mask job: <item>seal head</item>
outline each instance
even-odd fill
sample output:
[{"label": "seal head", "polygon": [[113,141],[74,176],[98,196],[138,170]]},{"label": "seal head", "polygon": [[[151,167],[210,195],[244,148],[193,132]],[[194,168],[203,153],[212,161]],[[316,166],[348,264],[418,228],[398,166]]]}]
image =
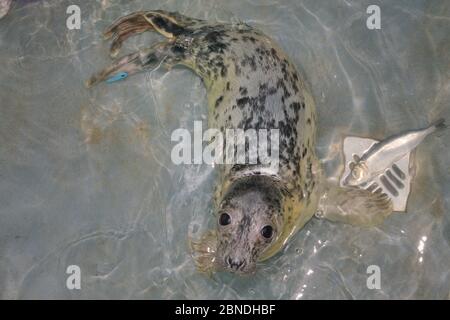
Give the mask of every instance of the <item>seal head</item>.
[{"label": "seal head", "polygon": [[221,202],[219,208],[217,226],[217,236],[218,242],[216,256],[216,262],[219,268],[228,271],[243,274],[248,274],[253,273],[256,269],[256,264],[262,254],[271,244],[277,236],[282,227],[281,193],[262,177],[250,177],[238,182],[231,186],[229,191]]}]

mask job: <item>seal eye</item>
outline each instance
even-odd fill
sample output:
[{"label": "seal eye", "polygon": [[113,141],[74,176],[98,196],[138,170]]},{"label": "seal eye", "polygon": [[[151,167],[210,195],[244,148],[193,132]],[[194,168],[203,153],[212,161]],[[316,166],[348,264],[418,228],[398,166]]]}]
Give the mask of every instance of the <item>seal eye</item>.
[{"label": "seal eye", "polygon": [[230,215],[226,213],[222,213],[219,218],[219,224],[223,226],[227,225],[231,223],[231,219]]},{"label": "seal eye", "polygon": [[269,239],[271,238],[273,233],[273,228],[271,227],[273,226],[268,225],[264,226],[261,230],[261,234],[264,238]]}]

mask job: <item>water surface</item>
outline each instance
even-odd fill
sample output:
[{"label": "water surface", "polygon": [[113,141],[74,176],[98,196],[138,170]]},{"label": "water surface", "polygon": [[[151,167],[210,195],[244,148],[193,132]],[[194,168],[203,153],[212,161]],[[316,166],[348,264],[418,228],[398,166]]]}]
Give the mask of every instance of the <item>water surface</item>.
[{"label": "water surface", "polygon": [[[205,165],[177,166],[170,161],[170,134],[177,128],[193,129],[193,121],[206,119],[206,92],[199,78],[187,69],[159,70],[135,76],[124,81],[87,90],[82,84],[94,71],[107,65],[109,43],[102,40],[101,31],[119,16],[142,9],[161,9],[177,11],[193,17],[223,21],[244,21],[259,28],[278,42],[308,79],[316,100],[319,120],[319,140],[317,148],[329,176],[337,180],[342,169],[341,142],[346,135],[354,135],[379,139],[401,131],[421,127],[440,117],[450,118],[450,2],[442,0],[377,1],[381,8],[381,30],[367,30],[366,9],[374,1],[326,0],[132,1],[33,1],[13,0],[11,11],[0,22],[0,258],[0,297],[4,299],[44,298],[85,299],[101,298],[174,299],[239,298],[311,299],[448,298],[450,290],[450,214],[450,141],[448,134],[430,137],[416,151],[416,171],[407,213],[391,215],[379,228],[367,229],[314,219],[291,241],[284,251],[262,265],[255,276],[243,278],[220,273],[211,279],[197,273],[187,250],[187,235],[197,236],[214,222],[210,193],[214,185],[214,171]],[[124,46],[124,53],[147,47],[161,36],[145,33],[130,40]],[[67,290],[67,265],[79,265],[82,271],[81,290]],[[81,8],[82,22],[80,30],[68,30],[66,8],[75,3]],[[381,290],[369,290],[366,285],[368,265],[378,265],[381,269]]]}]

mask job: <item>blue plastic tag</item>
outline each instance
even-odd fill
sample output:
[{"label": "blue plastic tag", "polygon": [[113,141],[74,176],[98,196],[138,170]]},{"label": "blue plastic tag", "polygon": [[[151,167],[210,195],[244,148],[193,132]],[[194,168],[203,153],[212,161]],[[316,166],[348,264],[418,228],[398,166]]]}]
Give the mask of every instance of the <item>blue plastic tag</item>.
[{"label": "blue plastic tag", "polygon": [[128,77],[128,73],[126,72],[119,72],[119,73],[113,76],[106,80],[107,83],[112,83],[117,81],[122,80]]}]

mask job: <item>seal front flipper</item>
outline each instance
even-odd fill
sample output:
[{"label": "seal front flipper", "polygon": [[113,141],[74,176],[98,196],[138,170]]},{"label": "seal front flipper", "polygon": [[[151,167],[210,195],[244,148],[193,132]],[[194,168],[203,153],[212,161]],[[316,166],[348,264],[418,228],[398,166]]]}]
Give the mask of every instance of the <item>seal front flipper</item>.
[{"label": "seal front flipper", "polygon": [[217,250],[217,234],[215,230],[209,230],[203,234],[201,238],[197,240],[189,237],[189,245],[191,253],[196,265],[198,271],[210,275],[217,270],[216,254]]},{"label": "seal front flipper", "polygon": [[318,208],[318,216],[333,221],[342,222],[357,226],[363,226],[367,227],[381,224],[387,216],[389,216],[393,210],[392,202],[387,195],[380,193],[372,193],[363,189],[339,187],[328,183],[325,187],[320,198]]}]

